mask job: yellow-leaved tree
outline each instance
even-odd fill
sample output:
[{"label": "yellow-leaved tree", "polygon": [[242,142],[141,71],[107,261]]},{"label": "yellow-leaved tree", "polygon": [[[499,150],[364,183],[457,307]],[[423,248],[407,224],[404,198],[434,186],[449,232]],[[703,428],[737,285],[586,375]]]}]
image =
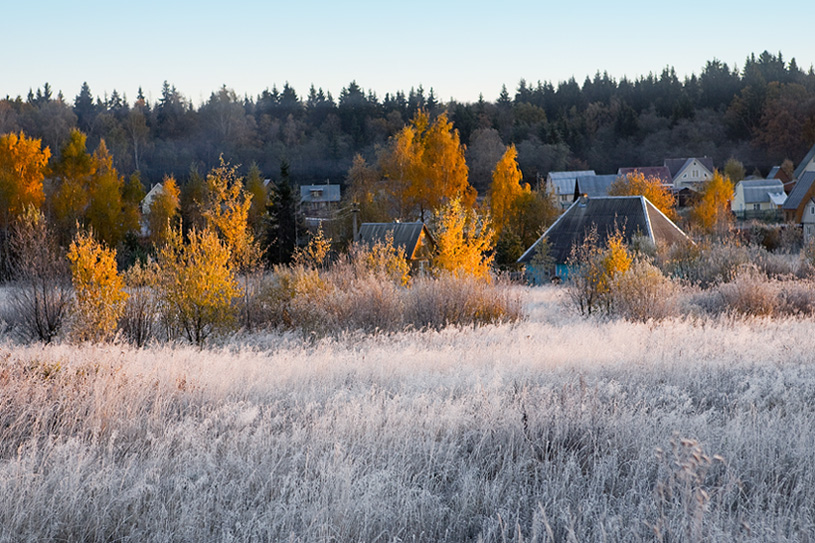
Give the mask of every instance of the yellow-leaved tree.
[{"label": "yellow-leaved tree", "polygon": [[23,133],[17,134],[11,133],[0,136],[0,277],[7,277],[11,272],[12,261],[9,244],[9,229],[16,219],[22,216],[28,208],[40,209],[44,201],[43,180],[50,152],[49,148],[41,149],[41,140],[28,138]]},{"label": "yellow-leaved tree", "polygon": [[128,295],[124,290],[124,282],[117,270],[115,250],[104,247],[102,243],[96,241],[90,233],[78,232],[71,244],[67,255],[70,265],[75,294],[72,313],[71,334],[75,339],[82,341],[103,341],[112,337],[123,314]]},{"label": "yellow-leaved tree", "polygon": [[169,238],[171,229],[176,226],[175,224],[180,208],[180,191],[174,177],[165,175],[161,188],[150,203],[147,216],[147,221],[150,239],[155,246],[159,247],[165,244]]},{"label": "yellow-leaved tree", "polygon": [[435,236],[437,251],[432,262],[435,269],[442,273],[449,273],[456,277],[469,275],[486,280],[491,279],[490,270],[493,258],[491,252],[494,236],[494,232],[487,221],[477,215],[472,208],[464,207],[458,199],[454,199],[438,211],[435,217]]},{"label": "yellow-leaved tree", "polygon": [[642,172],[634,171],[623,177],[619,177],[613,182],[609,188],[609,195],[616,196],[643,196],[649,200],[653,205],[674,222],[677,218],[676,209],[675,211],[676,200],[669,188],[665,186],[658,177],[646,177]]},{"label": "yellow-leaved tree", "polygon": [[616,277],[628,271],[631,266],[633,259],[625,243],[623,232],[618,229],[607,238],[605,248],[601,248],[596,227],[592,227],[585,235],[582,244],[573,246],[569,261],[570,266],[574,267],[574,271],[569,274],[568,293],[582,314],[590,314],[600,306],[610,313],[611,295],[611,285]]},{"label": "yellow-leaved tree", "polygon": [[96,164],[86,147],[86,135],[77,129],[73,129],[70,134],[68,142],[62,148],[59,159],[52,167],[55,178],[56,190],[52,199],[52,203],[57,233],[65,245],[73,235],[77,224],[84,224],[84,219],[90,200],[90,183],[96,169]]},{"label": "yellow-leaved tree", "polygon": [[242,178],[237,175],[237,168],[226,163],[221,156],[220,166],[212,169],[206,178],[206,193],[202,208],[202,213],[208,228],[219,235],[230,252],[231,264],[236,271],[249,270],[258,264],[261,252],[255,240],[249,224],[249,212],[253,196],[245,191]]},{"label": "yellow-leaved tree", "polygon": [[165,312],[165,319],[173,330],[179,330],[192,344],[201,345],[214,333],[227,330],[233,325],[237,310],[233,301],[242,294],[236,279],[228,246],[210,228],[200,232],[192,228],[185,245],[180,228],[170,230],[166,244],[158,252],[158,263],[161,270],[159,284]]},{"label": "yellow-leaved tree", "polygon": [[471,207],[475,204],[476,192],[468,182],[468,170],[465,159],[465,147],[461,144],[459,135],[444,112],[431,123],[427,112],[419,110],[410,123],[391,139],[389,147],[380,157],[379,163],[383,176],[388,182],[386,186],[393,202],[393,207],[400,218],[417,218],[424,221],[429,213],[434,213],[447,203],[457,198],[464,207]]},{"label": "yellow-leaved tree", "polygon": [[125,232],[124,209],[122,197],[122,192],[125,182],[113,165],[113,157],[109,152],[103,139],[92,156],[94,164],[94,172],[91,176],[88,188],[89,194],[88,207],[85,216],[87,225],[94,233],[96,237],[110,247],[114,247],[123,239]]},{"label": "yellow-leaved tree", "polygon": [[514,145],[510,145],[496,165],[492,174],[492,182],[488,194],[488,198],[493,228],[497,236],[500,236],[504,229],[517,219],[519,201],[527,194],[531,194],[531,189],[528,184],[522,183],[522,174],[517,163],[517,151]]},{"label": "yellow-leaved tree", "polygon": [[43,188],[44,174],[50,154],[50,148],[41,149],[41,140],[27,137],[22,132],[18,134],[11,133],[0,136],[0,225],[5,229],[16,218],[22,215],[28,206],[32,206],[37,209],[41,207],[45,198]]},{"label": "yellow-leaved tree", "polygon": [[690,214],[691,224],[708,234],[718,233],[722,234],[728,230],[733,218],[730,208],[730,203],[734,193],[734,185],[730,179],[715,170],[712,178],[706,182],[703,186],[696,203],[692,207]]}]

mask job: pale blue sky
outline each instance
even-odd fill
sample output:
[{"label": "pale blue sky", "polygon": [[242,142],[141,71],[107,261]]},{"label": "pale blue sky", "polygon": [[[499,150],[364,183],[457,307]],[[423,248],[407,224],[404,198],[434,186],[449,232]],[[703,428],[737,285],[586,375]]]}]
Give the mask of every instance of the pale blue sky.
[{"label": "pale blue sky", "polygon": [[589,0],[581,2],[520,1],[504,4],[477,0],[465,2],[419,0],[400,4],[362,0],[331,2],[308,0],[266,2],[253,0],[145,1],[128,3],[94,0],[24,2],[20,0],[0,0],[0,33],[3,43],[0,55],[0,95],[24,96],[47,81],[72,101],[86,80],[95,96],[117,89],[132,101],[140,85],[153,101],[158,97],[163,80],[167,80],[197,106],[224,83],[241,95],[255,96],[265,88],[288,81],[302,97],[312,83],[337,95],[352,80],[382,97],[387,93],[422,85],[443,100],[475,101],[482,92],[486,100],[495,100],[503,83],[513,92],[520,78],[558,82],[573,76],[580,82],[600,69],[618,79],[624,75],[634,78],[673,65],[681,78],[692,72],[699,74],[706,61],[715,58],[740,67],[749,53],[782,52],[787,60],[794,56],[802,69],[815,63],[815,39],[807,25],[815,19],[815,2],[742,2],[735,8],[720,2],[689,1],[669,7],[650,1],[624,0],[616,2]]}]

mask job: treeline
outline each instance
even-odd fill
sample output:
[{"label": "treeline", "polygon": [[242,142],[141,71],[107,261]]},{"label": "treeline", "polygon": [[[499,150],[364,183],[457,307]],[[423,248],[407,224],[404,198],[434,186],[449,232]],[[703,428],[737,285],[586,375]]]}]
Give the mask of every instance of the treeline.
[{"label": "treeline", "polygon": [[766,170],[788,158],[797,162],[815,140],[815,70],[804,71],[794,61],[766,52],[748,57],[741,70],[714,59],[699,74],[680,80],[672,67],[634,80],[611,78],[605,73],[586,78],[582,84],[574,79],[560,83],[520,81],[513,95],[505,87],[496,101],[441,103],[433,92],[420,88],[379,96],[352,81],[336,98],[314,85],[303,95],[287,84],[267,90],[255,97],[243,96],[224,86],[197,107],[168,81],[153,104],[140,91],[132,101],[117,90],[99,97],[85,83],[73,100],[57,93],[47,84],[25,97],[0,99],[0,134],[23,131],[54,151],[63,148],[74,127],[87,134],[90,149],[104,139],[115,160],[115,167],[126,175],[138,170],[145,182],[154,183],[171,173],[184,180],[193,164],[202,172],[217,165],[220,154],[232,164],[256,164],[264,174],[274,176],[283,160],[290,164],[290,173],[297,182],[343,182],[356,154],[374,163],[379,149],[411,119],[417,109],[426,109],[432,117],[445,110],[466,147],[471,183],[481,194],[489,184],[491,171],[507,144],[515,144],[524,181],[531,183],[552,169],[583,168],[612,173],[620,166],[659,165],[665,157],[710,155],[718,166],[733,156],[749,169]]}]

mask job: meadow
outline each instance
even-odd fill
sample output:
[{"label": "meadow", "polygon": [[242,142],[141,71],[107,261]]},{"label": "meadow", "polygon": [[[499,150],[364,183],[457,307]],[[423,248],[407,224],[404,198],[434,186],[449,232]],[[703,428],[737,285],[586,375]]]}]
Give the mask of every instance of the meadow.
[{"label": "meadow", "polygon": [[611,318],[584,318],[570,307],[564,287],[517,287],[526,317],[513,323],[376,334],[346,333],[335,336],[306,338],[295,332],[259,332],[231,338],[202,349],[174,342],[136,348],[126,344],[18,344],[9,336],[0,340],[0,541],[176,542],[231,541],[348,542],[447,541],[811,541],[815,532],[815,356],[815,319],[802,316],[688,315],[643,323]]}]

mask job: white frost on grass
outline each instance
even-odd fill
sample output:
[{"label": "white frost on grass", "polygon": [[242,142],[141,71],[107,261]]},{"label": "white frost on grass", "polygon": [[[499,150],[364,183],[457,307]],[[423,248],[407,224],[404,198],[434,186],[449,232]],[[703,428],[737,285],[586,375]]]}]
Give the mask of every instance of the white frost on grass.
[{"label": "white frost on grass", "polygon": [[815,531],[815,462],[813,458],[815,399],[815,322],[805,319],[680,319],[651,324],[584,319],[563,307],[561,289],[526,289],[528,320],[514,324],[373,336],[354,335],[304,342],[292,335],[260,334],[210,351],[181,346],[157,346],[139,350],[124,346],[0,345],[0,496],[0,541],[112,540],[125,541],[285,540],[290,541],[552,541],[653,541],[658,534],[671,541],[798,541]]}]

